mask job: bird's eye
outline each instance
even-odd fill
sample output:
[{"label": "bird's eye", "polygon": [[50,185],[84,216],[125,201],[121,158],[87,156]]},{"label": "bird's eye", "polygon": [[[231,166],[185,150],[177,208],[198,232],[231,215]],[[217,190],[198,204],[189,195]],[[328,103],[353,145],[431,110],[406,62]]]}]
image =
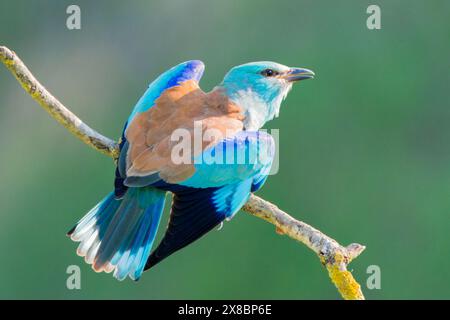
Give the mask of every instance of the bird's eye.
[{"label": "bird's eye", "polygon": [[266,77],[271,77],[275,76],[279,74],[278,72],[272,69],[266,69],[262,71],[261,74]]}]

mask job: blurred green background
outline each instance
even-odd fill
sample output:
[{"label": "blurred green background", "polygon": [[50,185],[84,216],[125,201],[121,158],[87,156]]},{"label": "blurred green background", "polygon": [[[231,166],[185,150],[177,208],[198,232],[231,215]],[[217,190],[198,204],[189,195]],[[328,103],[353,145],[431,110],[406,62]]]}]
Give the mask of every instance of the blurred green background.
[{"label": "blurred green background", "polygon": [[[449,101],[450,1],[260,1],[41,1],[0,1],[0,43],[16,51],[42,83],[86,122],[107,136],[118,137],[130,111],[151,80],[171,66],[189,59],[201,59],[207,66],[201,85],[206,90],[212,89],[231,66],[251,61],[272,60],[288,65],[312,68],[316,73],[316,79],[296,86],[282,107],[280,118],[270,123],[268,128],[280,128],[280,172],[270,178],[259,194],[296,217],[315,226],[344,244],[360,242],[368,248],[351,266],[368,299],[450,298],[450,105]],[[276,235],[273,226],[242,212],[225,226],[171,257],[143,276],[140,282],[117,282],[111,275],[94,273],[75,253],[76,245],[65,236],[66,231],[112,188],[114,166],[110,159],[85,146],[54,121],[24,92],[6,69],[0,66],[0,294],[0,298],[234,299],[288,299],[339,298],[324,269],[311,251],[288,238]],[[66,28],[66,9],[71,3],[81,6],[82,30],[71,31]],[[66,289],[66,267],[73,264],[80,265],[82,274],[82,290]],[[382,30],[368,31],[366,9],[369,4],[379,4],[382,14]],[[381,290],[366,289],[367,269],[371,264],[381,267]]]}]

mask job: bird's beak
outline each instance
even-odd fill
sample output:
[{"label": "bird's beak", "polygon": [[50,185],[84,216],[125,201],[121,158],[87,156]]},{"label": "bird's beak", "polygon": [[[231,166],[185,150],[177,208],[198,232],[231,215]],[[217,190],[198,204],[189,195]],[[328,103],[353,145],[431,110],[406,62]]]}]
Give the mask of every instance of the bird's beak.
[{"label": "bird's beak", "polygon": [[285,81],[294,82],[307,79],[311,79],[315,76],[314,72],[308,69],[302,68],[291,68],[289,71],[284,74],[281,78],[287,80]]}]

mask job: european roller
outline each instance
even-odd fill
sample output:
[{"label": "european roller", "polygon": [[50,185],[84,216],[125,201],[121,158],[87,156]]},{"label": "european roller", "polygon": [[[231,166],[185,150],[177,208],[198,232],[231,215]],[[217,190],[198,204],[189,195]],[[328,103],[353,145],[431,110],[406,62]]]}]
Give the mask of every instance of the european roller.
[{"label": "european roller", "polygon": [[[292,68],[273,62],[254,62],[234,67],[225,76],[222,82],[207,94],[198,85],[204,70],[204,63],[196,60],[182,63],[165,72],[152,82],[133,110],[125,125],[120,143],[120,153],[115,174],[115,189],[86,214],[68,233],[73,241],[79,242],[77,252],[97,272],[113,272],[115,278],[122,280],[128,277],[137,281],[144,271],[152,267],[173,253],[192,243],[223,222],[232,218],[247,201],[251,193],[259,190],[267,178],[274,156],[274,139],[261,129],[266,122],[278,116],[281,104],[295,82],[300,80],[313,78],[314,72],[303,68]],[[174,193],[168,226],[162,239],[156,249],[152,250],[163,210],[167,191]],[[200,131],[200,142],[196,135]]]}]

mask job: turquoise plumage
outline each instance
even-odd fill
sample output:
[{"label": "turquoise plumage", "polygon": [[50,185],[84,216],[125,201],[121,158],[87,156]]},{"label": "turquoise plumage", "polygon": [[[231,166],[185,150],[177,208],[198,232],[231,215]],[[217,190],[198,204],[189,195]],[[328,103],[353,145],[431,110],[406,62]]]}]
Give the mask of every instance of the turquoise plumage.
[{"label": "turquoise plumage", "polygon": [[[141,277],[143,271],[153,266],[171,254],[196,240],[226,219],[231,219],[245,203],[252,192],[257,191],[267,179],[274,158],[275,144],[272,136],[259,130],[265,123],[278,115],[281,103],[295,81],[312,78],[314,74],[309,69],[291,68],[272,62],[258,62],[235,67],[226,75],[222,83],[209,93],[205,93],[197,86],[205,68],[202,62],[195,60],[182,63],[165,72],[151,84],[134,108],[125,125],[120,146],[121,150],[116,170],[115,189],[83,217],[68,234],[75,242],[80,242],[77,253],[97,271],[113,272],[117,279],[124,280],[127,276],[136,281]],[[151,252],[161,218],[167,191],[174,194],[170,220],[165,234],[158,247]],[[194,135],[185,141],[195,144],[182,148],[184,162],[180,162],[175,151],[180,147],[174,139],[174,132],[181,132]],[[195,133],[200,122],[201,140],[196,142]],[[208,140],[203,139],[212,130]]]}]

